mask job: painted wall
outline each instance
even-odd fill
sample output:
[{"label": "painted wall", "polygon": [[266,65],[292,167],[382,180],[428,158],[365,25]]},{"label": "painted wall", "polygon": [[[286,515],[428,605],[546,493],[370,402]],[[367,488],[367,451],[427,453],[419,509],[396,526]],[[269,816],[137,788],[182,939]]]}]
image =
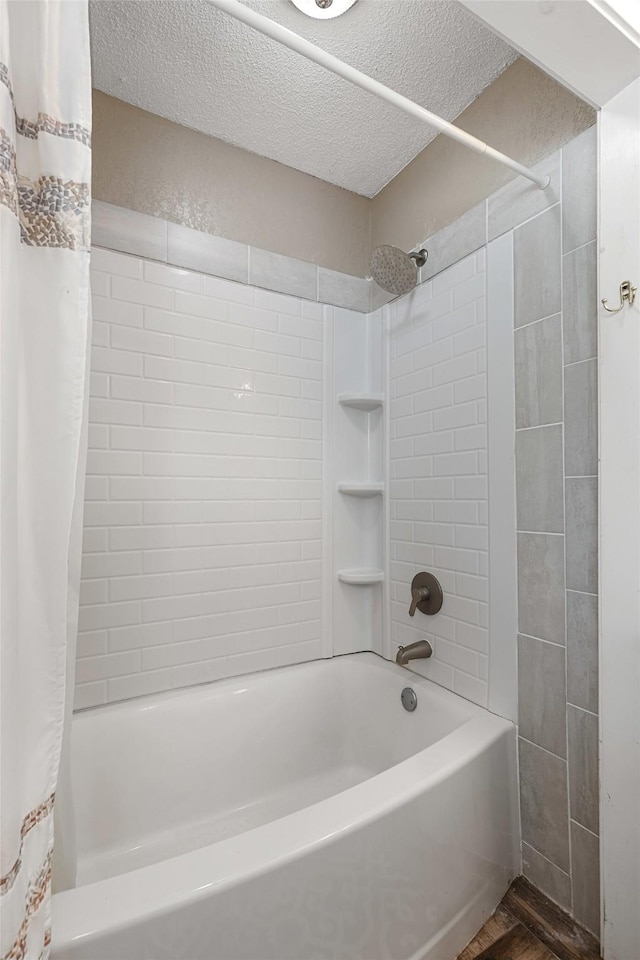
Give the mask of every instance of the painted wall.
[{"label": "painted wall", "polygon": [[[408,249],[439,230],[513,178],[511,172],[440,135],[372,200],[355,194],[280,164],[178,125],[95,91],[93,126],[93,194],[96,199],[161,218],[222,237],[364,278],[371,248],[380,243],[392,243]],[[529,165],[549,154],[592,124],[595,116],[591,108],[526,61],[518,59],[455,121],[464,129]]]},{"label": "painted wall", "polygon": [[[372,200],[371,246],[387,242],[409,250],[460,216],[514,178],[512,172],[498,164],[469,151],[441,134]],[[595,115],[592,108],[524,59],[518,59],[457,118],[456,125],[525,164],[533,165],[567,143],[595,122]]]},{"label": "painted wall", "polygon": [[94,248],[92,256],[93,336],[89,444],[75,707],[91,705],[322,656],[321,625],[322,306],[135,257]]},{"label": "painted wall", "polygon": [[370,213],[369,200],[289,167],[176,124],[94,90],[93,101],[93,198],[162,218],[215,235],[361,277],[365,277],[369,246]]}]

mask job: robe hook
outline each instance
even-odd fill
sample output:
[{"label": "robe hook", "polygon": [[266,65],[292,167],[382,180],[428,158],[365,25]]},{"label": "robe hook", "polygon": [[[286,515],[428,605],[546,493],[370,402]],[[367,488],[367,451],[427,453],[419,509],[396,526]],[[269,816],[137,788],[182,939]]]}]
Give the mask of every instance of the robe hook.
[{"label": "robe hook", "polygon": [[601,300],[602,305],[607,312],[615,313],[620,312],[623,308],[626,300],[631,307],[635,300],[635,296],[637,291],[637,287],[632,285],[630,280],[621,282],[620,287],[620,305],[616,308],[608,307],[606,297]]}]

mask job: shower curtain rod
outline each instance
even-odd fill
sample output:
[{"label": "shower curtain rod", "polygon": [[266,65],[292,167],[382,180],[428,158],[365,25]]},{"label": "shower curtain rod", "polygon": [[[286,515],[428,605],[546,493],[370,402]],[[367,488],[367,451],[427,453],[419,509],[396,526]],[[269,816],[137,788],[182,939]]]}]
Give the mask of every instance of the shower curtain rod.
[{"label": "shower curtain rod", "polygon": [[367,75],[290,30],[248,7],[239,0],[205,0],[207,2],[251,27],[369,92],[401,109],[477,153],[493,159],[533,182],[541,189],[546,189],[551,179],[537,173],[431,112],[406,97]]}]

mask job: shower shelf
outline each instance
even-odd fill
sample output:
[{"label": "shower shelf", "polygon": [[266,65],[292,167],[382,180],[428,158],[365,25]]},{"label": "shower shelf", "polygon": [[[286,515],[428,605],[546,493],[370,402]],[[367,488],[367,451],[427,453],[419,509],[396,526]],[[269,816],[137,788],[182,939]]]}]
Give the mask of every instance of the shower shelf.
[{"label": "shower shelf", "polygon": [[376,569],[361,569],[356,568],[337,571],[337,576],[338,580],[344,583],[354,585],[366,585],[380,583],[384,581],[384,572]]},{"label": "shower shelf", "polygon": [[384,400],[384,395],[375,393],[343,393],[338,395],[338,402],[343,406],[348,407],[367,412],[370,412],[383,406]]},{"label": "shower shelf", "polygon": [[382,495],[384,491],[384,483],[380,482],[340,482],[337,487],[338,491],[345,495],[362,498],[367,498]]}]

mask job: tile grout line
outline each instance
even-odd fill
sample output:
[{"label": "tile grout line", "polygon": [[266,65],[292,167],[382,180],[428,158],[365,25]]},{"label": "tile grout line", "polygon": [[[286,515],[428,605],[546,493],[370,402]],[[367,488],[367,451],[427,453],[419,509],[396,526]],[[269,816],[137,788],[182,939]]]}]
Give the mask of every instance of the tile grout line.
[{"label": "tile grout line", "polygon": [[528,639],[547,644],[551,646],[557,647],[563,650],[566,650],[566,645],[547,640],[547,639],[535,636],[536,635],[525,633],[519,630],[519,636]]},{"label": "tile grout line", "polygon": [[563,426],[564,420],[548,423],[538,424],[526,427],[516,427],[516,433],[525,431],[542,429],[548,427]]},{"label": "tile grout line", "polygon": [[567,706],[572,706],[574,710],[578,710],[593,717],[597,718],[600,715],[596,712],[592,711],[577,704],[575,704],[571,701],[567,701]]},{"label": "tile grout line", "polygon": [[566,535],[563,533],[548,531],[543,531],[523,530],[517,529],[515,533],[532,536],[544,536],[563,537]]},{"label": "tile grout line", "polygon": [[534,326],[547,320],[553,319],[557,317],[559,320],[561,311],[556,311],[556,312],[526,323],[514,326],[514,334],[521,330]]},{"label": "tile grout line", "polygon": [[595,833],[587,827],[585,826],[576,819],[571,817],[571,822],[575,824],[588,833],[595,839],[600,840],[600,835]]},{"label": "tile grout line", "polygon": [[570,875],[564,870],[556,864],[551,860],[544,854],[533,845],[535,844],[523,840],[523,843],[525,843],[533,849],[536,853],[539,856],[556,869],[563,873],[567,878],[571,881]]},{"label": "tile grout line", "polygon": [[560,761],[568,767],[568,758],[561,756],[533,741],[519,733],[519,739],[554,758]]},{"label": "tile grout line", "polygon": [[598,237],[593,237],[592,239],[585,242],[569,250],[561,252],[563,257],[568,256],[580,250],[585,248],[591,244],[595,243]]},{"label": "tile grout line", "polygon": [[506,229],[496,236],[489,239],[492,241],[498,239],[511,231],[515,231],[526,225],[559,205],[561,201],[558,198],[554,203],[547,206],[543,209],[521,221]]},{"label": "tile grout line", "polygon": [[593,362],[598,360],[598,356],[593,356],[576,361],[572,361],[562,365],[565,369],[579,365]]}]

